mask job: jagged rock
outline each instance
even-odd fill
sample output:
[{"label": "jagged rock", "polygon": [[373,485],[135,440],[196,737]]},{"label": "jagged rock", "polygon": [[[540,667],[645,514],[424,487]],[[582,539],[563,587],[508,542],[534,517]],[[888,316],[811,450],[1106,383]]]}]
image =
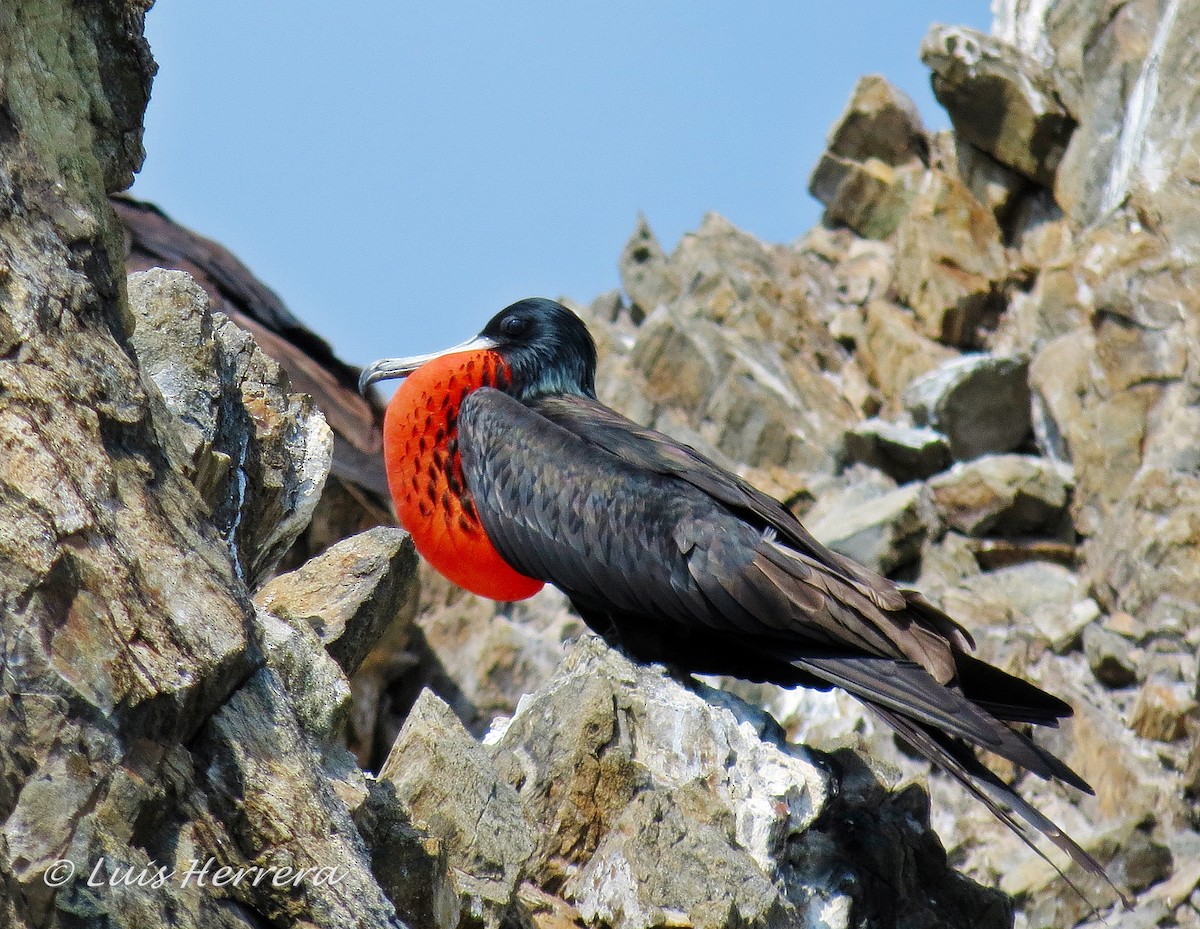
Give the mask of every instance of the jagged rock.
[{"label": "jagged rock", "polygon": [[[1060,650],[1079,635],[1078,622],[1070,620],[1077,603],[1083,600],[1084,593],[1073,573],[1060,565],[1044,562],[1029,563],[970,575],[935,595],[940,606],[979,636],[987,630],[1002,632],[1012,625],[1020,628],[1013,638]],[[989,654],[994,644],[981,638],[980,647],[991,660],[999,658],[1003,664],[1003,655]],[[1081,613],[1091,612],[1081,606]]]},{"label": "jagged rock", "polygon": [[[0,639],[5,643],[0,715],[0,924],[22,927],[105,921],[109,925],[249,926],[256,921],[242,904],[199,892],[193,899],[178,885],[89,889],[89,874],[150,870],[175,860],[170,850],[204,859],[217,853],[212,833],[191,832],[183,798],[199,803],[191,739],[255,668],[250,609],[230,557],[195,488],[171,466],[169,456],[181,446],[162,442],[157,427],[169,419],[152,398],[128,344],[132,318],[124,302],[118,227],[107,205],[106,190],[126,186],[141,158],[141,123],[153,65],[142,33],[143,7],[112,3],[84,8],[51,0],[28,7],[0,8],[0,60],[4,60],[4,129],[0,134],[0,251],[5,255],[0,300],[0,584]],[[75,874],[55,888],[44,879],[56,861],[70,862]]]},{"label": "jagged rock", "polygon": [[931,498],[938,516],[947,525],[969,536],[998,535],[1057,534],[1062,531],[1073,481],[1069,468],[1040,458],[1011,454],[1007,455],[988,455],[955,465],[952,469],[931,479],[928,484]]},{"label": "jagged rock", "polygon": [[647,394],[657,402],[688,410],[697,422],[721,423],[718,433],[708,436],[715,446],[731,458],[758,464],[783,464],[803,470],[829,468],[828,450],[809,441],[810,432],[802,422],[818,419],[813,410],[803,413],[799,397],[779,359],[764,355],[762,342],[749,342],[723,329],[719,324],[664,308],[651,315],[643,325],[632,357],[635,365],[645,374]]},{"label": "jagged rock", "polygon": [[[923,830],[928,807],[919,792],[886,795],[872,776],[850,758],[818,762],[807,750],[781,742],[763,713],[720,691],[686,689],[659,668],[636,666],[591,636],[579,642],[556,675],[486,739],[504,776],[517,788],[530,821],[554,825],[539,835],[529,870],[533,882],[564,897],[588,923],[598,920],[621,929],[671,924],[701,927],[819,924],[840,928],[876,920],[888,925],[902,913],[917,926],[978,920],[985,925],[1005,925],[1004,908],[997,899],[947,875],[944,862]],[[896,898],[894,873],[911,868],[924,875],[922,893]],[[880,898],[871,888],[881,879],[892,888]],[[832,791],[831,772],[840,772],[840,795]]]},{"label": "jagged rock", "polygon": [[137,322],[131,338],[143,371],[159,390],[176,423],[159,426],[160,432],[171,428],[180,438],[188,456],[175,464],[198,488],[250,586],[255,586],[264,578],[309,522],[332,463],[333,441],[331,432],[309,396],[289,393],[280,366],[257,347],[251,336],[222,315],[209,312],[207,295],[185,272],[156,269],[129,277],[130,306]]},{"label": "jagged rock", "polygon": [[460,924],[460,904],[458,887],[451,869],[447,844],[414,826],[397,795],[394,785],[387,781],[373,781],[366,801],[355,812],[355,822],[371,854],[371,866],[382,887],[396,907],[397,915],[410,927],[429,927],[433,929],[456,929]]},{"label": "jagged rock", "polygon": [[981,567],[968,539],[955,531],[948,531],[939,538],[927,537],[921,553],[919,576],[914,586],[935,602],[939,602],[944,591],[980,574]]},{"label": "jagged rock", "polygon": [[1043,346],[1031,362],[1028,377],[1031,393],[1031,424],[1038,448],[1045,455],[1058,461],[1074,461],[1069,445],[1073,433],[1080,427],[1083,411],[1079,388],[1085,379],[1089,353],[1094,346],[1082,332],[1057,337]]},{"label": "jagged rock", "polygon": [[1087,541],[1088,575],[1096,585],[1098,599],[1107,607],[1128,611],[1154,627],[1200,628],[1200,604],[1195,595],[1200,579],[1200,479],[1195,474],[1147,467],[1142,469],[1123,494],[1105,522],[1105,530]]},{"label": "jagged rock", "polygon": [[1076,123],[1057,99],[1054,78],[1040,63],[1004,41],[969,28],[934,25],[921,44],[921,58],[933,71],[933,90],[939,102],[947,109],[957,133],[965,140],[1039,184],[1051,186]]},{"label": "jagged rock", "polygon": [[918,111],[910,99],[880,76],[872,75],[859,79],[844,113],[830,133],[828,145],[810,179],[809,191],[826,206],[825,221],[831,225],[845,225],[866,238],[886,239],[893,233],[907,209],[924,167],[928,144]]},{"label": "jagged rock", "polygon": [[499,775],[487,751],[470,736],[449,707],[429,691],[424,691],[413,707],[379,775],[379,782],[391,788],[404,813],[418,826],[445,844],[447,860],[459,890],[462,921],[495,927],[506,922],[516,904],[516,894],[534,847],[534,835],[515,790]]},{"label": "jagged rock", "polygon": [[801,261],[807,298],[814,312],[827,322],[834,337],[844,342],[848,336],[835,330],[836,318],[841,311],[851,309],[860,310],[873,300],[883,299],[889,290],[894,274],[894,247],[888,242],[863,239],[846,229],[819,225],[809,230],[797,244],[795,256]]},{"label": "jagged rock", "polygon": [[1188,167],[1196,162],[1195,128],[1200,112],[1188,86],[1193,50],[1191,43],[1198,24],[1197,11],[1184,2],[1163,6],[1135,3],[1110,11],[1064,3],[1040,10],[1036,17],[1052,51],[1060,97],[1079,123],[1060,166],[1054,196],[1080,228],[1092,224],[1131,197],[1153,203],[1166,239],[1192,254],[1197,247],[1196,193],[1188,187]]},{"label": "jagged rock", "polygon": [[877,299],[866,306],[861,340],[857,344],[857,356],[871,381],[879,390],[883,398],[885,411],[894,414],[902,409],[901,397],[906,387],[916,379],[958,356],[957,352],[917,332],[912,314],[893,303]]},{"label": "jagged rock", "polygon": [[914,561],[919,554],[927,528],[920,511],[922,484],[910,483],[875,497],[854,503],[849,502],[844,495],[823,495],[805,517],[808,528],[819,541],[836,551],[885,574]]},{"label": "jagged rock", "polygon": [[999,285],[1009,269],[1000,229],[991,210],[980,204],[957,176],[935,165],[923,176],[910,210],[897,228],[895,286],[902,301],[912,309],[923,334],[949,345],[966,348],[980,344],[980,326],[998,310]]},{"label": "jagged rock", "polygon": [[1191,730],[1182,785],[1186,796],[1193,801],[1200,795],[1200,726],[1192,725]]},{"label": "jagged rock", "polygon": [[154,205],[123,194],[110,197],[110,203],[124,227],[126,271],[131,272],[162,268],[186,271],[208,294],[213,312],[222,314],[253,336],[256,345],[281,365],[293,392],[310,395],[333,432],[333,463],[310,523],[278,565],[288,571],[336,541],[379,524],[392,524],[382,450],[383,403],[373,389],[361,397],[357,389],[358,370],[339,359],[326,341],[291,314],[283,301],[224,246],[179,224]]},{"label": "jagged rock", "polygon": [[[377,767],[395,735],[396,726],[381,734],[379,716],[384,693],[415,663],[409,649],[417,603],[418,559],[410,537],[401,529],[378,526],[338,543],[292,572],[278,576],[258,590],[256,602],[297,629],[315,635],[346,674],[351,675],[350,688],[353,698],[348,720],[343,718],[346,742],[364,767]],[[379,749],[383,737],[387,745]]]},{"label": "jagged rock", "polygon": [[[203,759],[197,804],[205,804],[195,828],[212,833],[205,840],[218,844],[220,864],[232,868],[267,869],[267,881],[244,880],[232,886],[232,894],[243,904],[279,923],[307,920],[325,925],[352,926],[367,920],[373,925],[401,927],[393,906],[374,879],[367,852],[345,805],[338,797],[296,716],[285,686],[268,668],[252,676],[203,727],[193,746],[197,759]],[[283,869],[315,869],[283,894],[273,878]],[[177,845],[167,858],[181,875],[195,848],[188,842]]]},{"label": "jagged rock", "polygon": [[1182,684],[1154,679],[1145,682],[1139,690],[1130,718],[1130,727],[1143,738],[1164,742],[1172,742],[1183,738],[1187,733],[1186,719],[1196,714],[1197,703],[1193,696],[1195,689],[1191,683]]},{"label": "jagged rock", "polygon": [[1047,620],[1041,623],[1041,628],[1047,634],[1052,649],[1058,654],[1064,654],[1078,647],[1084,630],[1100,615],[1100,607],[1091,597],[1074,602],[1068,611],[1064,612],[1059,611],[1048,615],[1044,613],[1038,613]]},{"label": "jagged rock", "polygon": [[662,248],[644,216],[639,216],[637,228],[624,247],[619,263],[622,287],[631,300],[636,315],[634,321],[639,322],[660,305],[670,303],[678,297],[683,288],[678,276],[672,269]]},{"label": "jagged rock", "polygon": [[600,391],[606,400],[633,418],[689,441],[678,427],[696,432],[701,450],[712,448],[727,458],[758,466],[781,465],[806,472],[833,471],[839,450],[812,437],[839,435],[853,419],[853,409],[840,393],[835,378],[847,359],[845,351],[829,334],[807,302],[802,270],[784,258],[798,259],[791,251],[765,244],[733,227],[719,216],[709,215],[699,231],[685,236],[667,262],[669,272],[687,285],[675,300],[659,306],[634,330],[629,347],[607,343],[624,357],[603,360],[614,380]]},{"label": "jagged rock", "polygon": [[847,432],[844,440],[847,459],[851,462],[860,462],[882,470],[900,482],[927,478],[950,465],[949,447],[945,436],[933,429],[908,426],[875,418],[859,424]]},{"label": "jagged rock", "polygon": [[1030,392],[1027,382],[1028,363],[1025,359],[979,354],[971,354],[945,362],[912,381],[904,391],[903,403],[918,424],[931,426],[947,436],[954,460],[964,461],[989,453],[1004,453],[1018,448],[1030,433]]},{"label": "jagged rock", "polygon": [[[980,204],[990,210],[1000,229],[1007,231],[1011,223],[1023,231],[1032,224],[1029,220],[1013,222],[1020,214],[1020,208],[1032,198],[1024,196],[1031,186],[1030,181],[1021,174],[998,161],[986,152],[962,138],[948,132],[935,135],[931,160],[948,170],[952,166],[971,194]],[[1034,248],[1022,241],[1023,251]]]},{"label": "jagged rock", "polygon": [[256,613],[257,636],[263,647],[267,664],[274,673],[278,682],[292,699],[292,708],[300,726],[322,744],[330,740],[343,723],[348,712],[351,693],[345,675],[328,653],[314,630],[304,624],[290,624],[265,611]]},{"label": "jagged rock", "polygon": [[420,673],[408,672],[403,680],[406,690],[427,685],[451,705],[473,734],[481,735],[496,716],[514,713],[519,698],[543,685],[562,661],[567,642],[586,631],[582,621],[571,610],[564,595],[549,586],[531,599],[499,608],[493,602],[451,589],[446,582],[427,576],[425,597],[430,601],[417,622],[422,638],[413,646],[421,660]]},{"label": "jagged rock", "polygon": [[295,571],[276,577],[257,592],[255,599],[260,606],[287,621],[307,623],[347,674],[353,674],[371,649],[391,624],[410,624],[416,609],[417,557],[410,537],[401,528],[378,527],[339,542]]},{"label": "jagged rock", "polygon": [[1134,645],[1127,639],[1098,625],[1090,625],[1083,631],[1083,646],[1090,668],[1098,681],[1110,688],[1120,688],[1129,686],[1136,682],[1137,670],[1134,658]]}]

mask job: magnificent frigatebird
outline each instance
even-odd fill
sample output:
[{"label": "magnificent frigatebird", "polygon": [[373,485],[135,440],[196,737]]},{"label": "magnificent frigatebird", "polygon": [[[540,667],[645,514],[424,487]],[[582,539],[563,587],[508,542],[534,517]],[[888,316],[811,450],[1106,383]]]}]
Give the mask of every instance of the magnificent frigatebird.
[{"label": "magnificent frigatebird", "polygon": [[783,505],[671,437],[635,424],[597,401],[594,386],[596,348],[584,324],[561,304],[541,298],[518,301],[495,316],[475,339],[440,353],[374,362],[362,373],[361,389],[383,379],[407,377],[388,406],[384,429],[385,466],[398,515],[422,555],[448,579],[480,595],[504,601],[528,598],[548,582],[560,588],[592,630],[637,661],[664,663],[684,671],[819,688],[840,687],[862,701],[916,750],[941,767],[1037,851],[1020,820],[1034,827],[1084,868],[1108,881],[1101,866],[1081,847],[978,760],[971,746],[990,751],[1036,774],[1093,792],[1079,775],[1017,728],[1021,724],[1055,725],[1072,711],[1065,702],[968,654],[975,644],[966,630],[922,597],[822,546]]}]

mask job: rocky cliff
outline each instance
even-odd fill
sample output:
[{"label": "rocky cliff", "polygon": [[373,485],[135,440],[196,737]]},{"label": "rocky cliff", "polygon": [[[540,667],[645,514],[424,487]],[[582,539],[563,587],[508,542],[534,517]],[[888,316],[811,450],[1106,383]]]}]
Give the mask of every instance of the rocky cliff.
[{"label": "rocky cliff", "polygon": [[[331,434],[309,399],[179,271],[123,276],[120,232],[106,200],[135,170],[150,70],[138,3],[44,0],[0,8],[0,421],[0,926],[673,926],[952,927],[1104,925],[1065,880],[953,785],[927,770],[844,696],[712,682],[686,687],[660,669],[636,667],[587,636],[554,591],[500,611],[420,573],[407,536],[392,527],[363,532],[273,580],[278,559],[310,517],[331,462]],[[794,244],[764,244],[713,215],[668,256],[641,222],[620,258],[623,289],[579,308],[601,343],[601,396],[636,419],[679,436],[786,501],[825,542],[919,588],[974,631],[983,657],[1068,699],[1077,714],[1046,742],[1097,787],[1092,798],[1025,780],[1020,788],[1103,862],[1137,906],[1107,915],[1109,926],[1200,926],[1200,720],[1196,700],[1200,610],[1200,306],[1197,302],[1196,10],[1178,2],[997,2],[994,35],[935,26],[920,50],[955,130],[929,134],[909,101],[879,77],[862,79],[810,179],[826,221]],[[1104,911],[1112,894],[1057,857],[1056,864]]]}]

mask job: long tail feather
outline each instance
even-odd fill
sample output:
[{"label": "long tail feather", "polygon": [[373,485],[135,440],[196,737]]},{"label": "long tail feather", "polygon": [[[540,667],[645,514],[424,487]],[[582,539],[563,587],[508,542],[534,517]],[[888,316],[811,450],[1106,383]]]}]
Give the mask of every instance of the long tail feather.
[{"label": "long tail feather", "polygon": [[992,716],[962,693],[939,684],[917,665],[887,659],[806,657],[792,660],[794,665],[844,689],[869,704],[938,728],[1007,759],[1044,778],[1056,778],[1087,793],[1093,793],[1090,785],[1060,759],[1036,745],[1033,741]]},{"label": "long tail feather", "polygon": [[874,713],[921,754],[952,777],[985,806],[1041,858],[1050,864],[1079,897],[1092,908],[1092,916],[1096,915],[1096,906],[1083,892],[1037,845],[1026,829],[1026,823],[1034,828],[1085,870],[1099,877],[1112,888],[1125,907],[1131,906],[1131,902],[1113,882],[1099,863],[1051,820],[1031,805],[978,760],[967,747],[939,732],[888,709],[868,703]]}]

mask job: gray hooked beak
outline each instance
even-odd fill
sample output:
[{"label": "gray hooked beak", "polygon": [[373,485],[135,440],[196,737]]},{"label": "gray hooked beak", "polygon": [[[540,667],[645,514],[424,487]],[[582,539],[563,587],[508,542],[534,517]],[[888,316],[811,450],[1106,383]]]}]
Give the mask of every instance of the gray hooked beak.
[{"label": "gray hooked beak", "polygon": [[371,385],[382,380],[405,377],[426,363],[448,355],[464,352],[494,349],[498,344],[492,339],[485,336],[476,336],[468,341],[444,350],[426,354],[401,358],[377,360],[363,370],[359,380],[359,393],[364,394]]}]

